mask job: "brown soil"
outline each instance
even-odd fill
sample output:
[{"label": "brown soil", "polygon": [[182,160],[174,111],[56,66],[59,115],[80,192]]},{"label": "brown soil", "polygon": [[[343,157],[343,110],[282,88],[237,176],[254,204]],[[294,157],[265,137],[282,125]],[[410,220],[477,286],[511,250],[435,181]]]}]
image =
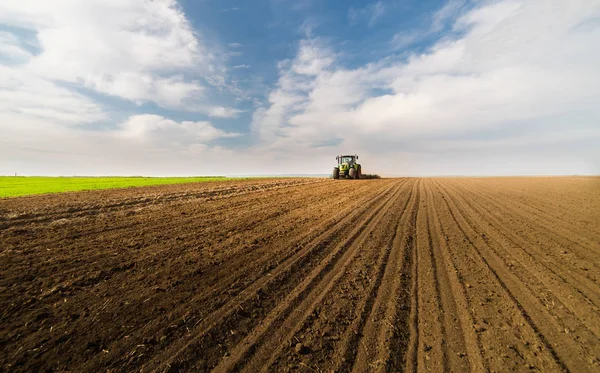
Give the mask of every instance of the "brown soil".
[{"label": "brown soil", "polygon": [[235,181],[60,194],[0,200],[0,371],[124,371],[248,371],[461,371],[557,371],[590,372],[600,369],[600,178],[561,178],[395,179],[340,181],[321,179],[274,179]]}]

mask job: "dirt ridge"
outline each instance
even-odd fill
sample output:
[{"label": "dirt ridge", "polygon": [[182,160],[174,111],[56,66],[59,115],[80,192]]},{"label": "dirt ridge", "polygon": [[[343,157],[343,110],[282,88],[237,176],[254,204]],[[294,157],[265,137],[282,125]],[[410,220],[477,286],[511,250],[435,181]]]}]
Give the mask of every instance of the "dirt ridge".
[{"label": "dirt ridge", "polygon": [[58,371],[223,372],[282,372],[489,371],[600,372],[600,234],[594,229],[600,222],[600,178],[409,178],[372,180],[282,179],[243,180],[0,199],[0,372]]}]

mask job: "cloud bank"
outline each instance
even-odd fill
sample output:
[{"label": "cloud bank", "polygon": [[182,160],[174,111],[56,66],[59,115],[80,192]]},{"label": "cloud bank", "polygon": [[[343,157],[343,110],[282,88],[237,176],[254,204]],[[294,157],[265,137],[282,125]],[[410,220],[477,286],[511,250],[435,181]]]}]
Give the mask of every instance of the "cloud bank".
[{"label": "cloud bank", "polygon": [[[400,30],[382,44],[390,48],[385,54],[365,62],[315,28],[296,43],[294,56],[276,63],[276,81],[259,96],[254,88],[246,93],[229,80],[228,71],[253,73],[258,66],[245,60],[239,43],[214,42],[195,29],[176,0],[65,1],[42,2],[22,0],[0,2],[0,131],[0,173],[61,174],[129,174],[162,175],[178,174],[327,173],[338,152],[360,153],[368,171],[386,175],[463,174],[555,174],[600,173],[600,93],[600,50],[600,3],[592,0],[563,1],[553,0],[538,1],[510,0],[475,2],[452,0],[427,17],[427,22],[414,29]],[[385,2],[375,2],[360,9],[348,9],[348,23],[355,28],[362,21],[371,30],[384,15]],[[226,103],[214,101],[216,93],[229,90],[239,96]],[[240,97],[256,104],[253,109],[236,109]],[[230,53],[240,53],[233,64]],[[423,40],[436,39],[424,47]]]},{"label": "cloud bank", "polygon": [[[320,38],[301,41],[296,59],[280,64],[280,79],[269,97],[269,105],[255,112],[253,129],[264,145],[274,150],[313,147],[329,139],[337,150],[365,153],[379,158],[378,169],[407,170],[402,164],[431,162],[437,155],[444,164],[450,159],[462,164],[470,157],[482,156],[490,160],[488,172],[497,173],[515,166],[518,173],[553,173],[553,164],[563,164],[567,156],[579,152],[572,148],[566,154],[561,143],[589,143],[590,139],[600,140],[598,89],[600,82],[600,52],[591,46],[600,42],[600,3],[589,1],[567,3],[560,1],[504,1],[484,4],[459,15],[452,24],[452,37],[442,38],[423,53],[388,58],[353,69],[343,67],[343,57],[337,56]],[[581,160],[573,172],[598,172],[598,151],[588,147],[575,157]],[[519,160],[512,157],[519,150],[524,161],[539,153],[539,158],[550,157],[543,167],[537,161],[528,168],[517,165]],[[455,167],[429,167],[424,173],[462,173]],[[473,167],[477,162],[472,160],[464,173],[480,173],[486,166]],[[439,12],[431,27],[437,27],[443,17]],[[443,8],[444,13],[456,12],[457,6]],[[498,160],[505,157],[507,168]],[[412,173],[422,174],[411,167]]]}]

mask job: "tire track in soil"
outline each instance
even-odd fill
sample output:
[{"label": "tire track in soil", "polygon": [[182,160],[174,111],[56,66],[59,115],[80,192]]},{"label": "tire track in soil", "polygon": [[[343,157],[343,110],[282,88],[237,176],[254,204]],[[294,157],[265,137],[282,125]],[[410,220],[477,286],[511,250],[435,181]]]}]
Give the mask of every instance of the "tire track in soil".
[{"label": "tire track in soil", "polygon": [[[498,245],[504,254],[502,255],[496,250],[497,254],[502,257],[505,265],[522,278],[522,282],[529,288],[532,294],[545,295],[545,299],[540,299],[545,306],[554,317],[562,320],[563,329],[572,329],[580,333],[585,330],[590,331],[584,335],[576,336],[588,345],[596,345],[600,336],[600,326],[592,323],[588,325],[582,324],[580,320],[600,319],[600,311],[597,306],[600,302],[599,288],[587,278],[562,265],[560,260],[549,262],[547,256],[535,249],[536,245],[517,236],[506,233],[512,231],[509,224],[500,222],[483,203],[478,204],[479,208],[472,203],[470,198],[461,198],[465,206],[469,208],[473,217],[480,216],[479,220],[488,222],[486,228],[479,224],[481,230],[488,228],[494,229],[492,234],[483,234],[488,242]],[[515,263],[519,264],[518,268]]]},{"label": "tire track in soil", "polygon": [[[485,209],[486,205],[495,206],[498,210],[492,211],[489,207],[487,210],[493,222],[500,222],[500,226],[511,227],[505,231],[516,233],[511,235],[511,239],[524,243],[529,249],[538,253],[537,260],[541,263],[548,263],[551,257],[551,267],[558,267],[562,269],[563,276],[570,277],[572,281],[580,284],[583,288],[578,290],[586,290],[586,297],[595,298],[593,302],[596,307],[600,304],[598,300],[598,289],[600,285],[600,277],[593,274],[600,273],[600,266],[598,266],[596,258],[600,248],[599,244],[587,246],[580,242],[586,238],[581,235],[571,232],[578,240],[564,239],[564,230],[562,235],[558,235],[555,231],[542,222],[543,217],[535,216],[529,218],[513,208],[505,207],[508,203],[501,204],[487,196],[473,193],[464,188],[458,192],[459,196],[466,192],[484,201],[479,207]],[[510,220],[502,214],[497,214],[497,211],[511,211]],[[516,214],[519,220],[514,222]],[[526,229],[527,234],[521,234]]]},{"label": "tire track in soil", "polygon": [[[448,350],[447,354],[450,358],[452,367],[461,367],[457,370],[465,371],[469,370],[479,372],[490,370],[483,360],[481,343],[480,339],[472,326],[476,324],[466,293],[467,289],[466,285],[461,277],[452,257],[448,243],[449,239],[440,222],[439,210],[440,202],[436,200],[434,193],[435,187],[432,180],[427,180],[426,192],[431,206],[428,212],[433,223],[432,230],[435,244],[433,245],[436,262],[439,266],[437,271],[443,279],[441,283],[441,292],[444,305],[444,314],[446,325],[446,330],[454,330],[460,333],[460,339],[453,341],[452,333],[450,333]],[[463,357],[467,357],[467,362],[462,361]],[[461,359],[457,363],[455,356]]]},{"label": "tire track in soil", "polygon": [[[600,233],[588,228],[589,226],[584,229],[580,228],[577,223],[590,223],[591,214],[587,214],[578,205],[571,205],[569,200],[561,200],[561,197],[566,197],[562,193],[557,196],[547,196],[542,193],[531,194],[513,187],[496,191],[488,197],[499,197],[491,200],[500,199],[510,202],[509,206],[519,206],[514,212],[519,212],[523,209],[531,211],[530,215],[537,216],[541,216],[543,220],[551,223],[552,230],[559,227],[570,235],[576,234],[579,239],[587,239],[592,245],[600,239]],[[473,192],[473,188],[469,188],[464,182],[460,182],[460,187]],[[472,185],[476,190],[480,189],[486,189],[480,183]],[[596,178],[596,188],[600,187],[600,178]],[[593,201],[588,199],[583,200],[589,203]],[[576,192],[569,197],[577,196]],[[581,198],[577,198],[578,201],[581,202]],[[560,210],[560,214],[555,213]],[[558,200],[559,204],[554,203]]]},{"label": "tire track in soil", "polygon": [[[331,269],[328,273],[320,278],[315,276],[317,283],[312,286],[291,295],[292,300],[283,302],[289,307],[298,301],[298,306],[278,313],[272,320],[261,325],[263,334],[251,337],[247,344],[242,341],[243,346],[241,350],[247,353],[239,353],[240,357],[236,359],[236,350],[231,353],[231,360],[227,359],[215,369],[216,372],[242,369],[250,372],[259,371],[270,371],[278,357],[296,355],[292,348],[294,340],[303,340],[301,330],[305,330],[328,309],[322,306],[333,296],[336,303],[342,289],[345,298],[351,298],[358,297],[365,294],[357,294],[358,288],[350,289],[353,279],[349,275],[360,273],[368,265],[374,262],[378,263],[373,271],[376,275],[373,287],[378,283],[391,249],[384,249],[389,245],[372,245],[376,242],[386,241],[387,230],[381,228],[395,225],[394,218],[398,212],[396,201],[402,194],[395,194],[374,220],[369,222],[358,238],[348,246],[342,257]],[[300,361],[298,366],[308,366],[309,362]],[[324,331],[311,329],[311,333],[321,333]],[[407,199],[400,211],[404,209],[409,199]],[[368,303],[368,296],[361,303]],[[280,370],[284,367],[278,366],[276,370]]]},{"label": "tire track in soil", "polygon": [[423,184],[423,196],[422,203],[424,207],[420,216],[420,224],[418,229],[426,233],[417,234],[417,247],[423,259],[420,266],[421,272],[420,277],[423,281],[419,288],[421,298],[419,302],[422,307],[419,314],[424,316],[419,320],[420,334],[424,336],[420,350],[420,365],[429,371],[433,370],[438,371],[468,371],[470,366],[467,359],[464,359],[466,350],[465,335],[460,320],[446,270],[442,262],[444,258],[439,252],[439,231],[432,225],[435,214],[434,201],[430,189],[431,180],[425,180]]},{"label": "tire track in soil", "polygon": [[[242,194],[259,193],[267,191],[296,186],[325,182],[327,180],[319,179],[299,179],[301,180],[281,181],[273,182],[266,185],[261,184],[238,187],[225,187],[196,192],[171,193],[164,195],[152,196],[152,195],[139,198],[131,198],[124,201],[121,198],[113,203],[108,203],[104,202],[99,205],[72,207],[67,207],[61,211],[49,213],[43,209],[38,213],[30,213],[18,214],[14,217],[7,215],[6,217],[0,216],[0,229],[35,223],[44,223],[66,218],[83,217],[87,217],[118,210],[123,208],[142,207],[153,205],[158,205],[185,200],[212,199],[220,199]],[[45,197],[42,195],[28,196],[22,198],[35,200]],[[136,188],[124,188],[129,190],[133,189],[146,190],[147,188],[141,187]],[[100,191],[83,191],[82,193],[97,193]],[[62,194],[58,194],[57,197],[62,197]],[[52,198],[54,194],[47,197]],[[108,190],[109,193],[115,190]],[[78,193],[76,192],[66,192],[69,193]],[[181,186],[186,184],[178,184]]]},{"label": "tire track in soil", "polygon": [[[68,260],[59,257],[53,258],[44,262],[45,266],[69,264],[69,268],[60,272],[60,276],[69,280],[53,284],[53,289],[63,289],[68,287],[71,283],[76,282],[86,281],[85,276],[78,279],[77,273],[81,273],[83,268],[90,268],[90,263],[105,257],[105,254],[99,254],[98,259],[88,254],[83,255],[78,255],[79,258],[85,257],[86,260],[79,260],[75,261],[76,257],[71,256]],[[235,217],[236,221],[249,218],[249,220],[244,224],[244,228],[248,230],[253,229],[264,231],[261,225],[268,225],[268,219],[256,219],[256,211],[250,209]],[[123,230],[127,231],[132,227],[138,227],[140,224],[120,224],[111,229],[103,231],[104,235],[112,232],[116,239],[124,235]],[[183,241],[194,238],[199,233],[194,229],[188,229],[189,233],[179,234],[176,239]],[[185,215],[178,222],[178,226],[185,231],[186,224],[190,223],[195,224],[196,218]],[[211,225],[211,230],[216,230],[225,229],[224,224],[230,224],[231,217]],[[153,224],[161,226],[174,218],[171,216],[162,216],[158,219],[153,219]],[[35,245],[32,249],[41,245],[49,245],[51,246],[65,238],[60,238],[53,241],[45,241],[40,244],[38,239]],[[144,261],[151,260],[152,256],[135,260],[136,266],[144,266]],[[278,217],[284,224],[286,222],[281,213],[266,215],[272,217]],[[77,250],[77,240],[71,240],[73,248],[68,247],[63,250]],[[307,203],[312,202],[308,194],[306,199]],[[20,247],[26,247],[27,242],[23,242]],[[317,191],[317,198],[322,198]],[[274,211],[284,211],[276,208]],[[286,226],[292,226],[292,224],[286,224]],[[144,254],[140,250],[139,254]],[[46,295],[52,294],[52,291]],[[132,253],[137,255],[137,252]]]},{"label": "tire track in soil", "polygon": [[[89,359],[88,357],[88,368],[92,370],[96,369],[92,367],[95,367],[100,370],[100,366],[94,364],[92,359]],[[118,284],[120,283],[119,278],[115,278],[114,281],[114,282]],[[105,358],[98,360],[99,363],[104,364],[106,364],[101,362],[106,360],[105,359]],[[138,322],[139,322],[139,315],[137,315],[135,321]],[[112,347],[110,353],[111,354],[113,354],[114,349]],[[103,356],[99,355],[97,356],[93,357],[95,358],[100,358]],[[121,276],[120,279],[127,279],[128,277],[125,277]],[[156,296],[153,296],[152,301],[155,302],[155,300]],[[99,305],[103,308],[106,307],[101,304]],[[159,293],[158,296],[163,296],[160,294],[165,294],[163,293]],[[120,344],[116,346],[123,346],[123,344]],[[381,183],[377,185],[387,185],[385,184],[381,184]],[[333,184],[330,184],[330,187],[333,187]],[[120,358],[122,357],[120,355],[116,355]],[[168,246],[164,248],[168,250]],[[181,289],[178,289],[179,292],[181,292]],[[59,295],[59,299],[61,299],[62,301],[62,299]],[[133,315],[136,313],[135,312],[131,314]],[[131,275],[129,275],[129,279],[130,277],[131,279]],[[146,355],[148,355],[148,351],[145,352],[147,352]],[[227,286],[226,282],[224,285]],[[121,285],[117,285],[120,287],[121,287]],[[140,339],[140,344],[141,342],[141,337]],[[123,364],[119,364],[117,365],[121,365]],[[388,187],[391,188],[391,186]],[[319,226],[315,227],[318,228],[318,227]],[[167,259],[165,258],[164,258],[165,260]],[[119,361],[117,360],[116,360],[117,362]]]},{"label": "tire track in soil", "polygon": [[[458,271],[458,280],[464,283],[465,294],[470,308],[473,324],[471,325],[477,334],[477,339],[486,368],[492,371],[515,370],[531,367],[547,371],[560,371],[565,370],[562,362],[557,362],[556,354],[536,329],[530,326],[531,319],[527,315],[523,315],[520,306],[506,291],[505,287],[464,230],[464,220],[458,213],[447,192],[445,192],[439,182],[435,182],[436,190],[445,208],[440,213],[442,231],[446,232],[444,237],[451,249],[449,253]],[[541,368],[531,363],[537,363]]]},{"label": "tire track in soil", "polygon": [[[495,205],[502,211],[510,212],[512,217],[517,216],[523,222],[536,226],[531,232],[537,232],[542,231],[545,236],[549,236],[555,242],[563,247],[571,249],[578,249],[577,254],[582,255],[585,260],[595,259],[600,252],[600,247],[598,244],[598,235],[593,231],[588,230],[584,231],[573,227],[572,224],[566,225],[564,217],[560,218],[544,212],[538,209],[533,209],[529,206],[523,203],[519,203],[519,207],[514,206],[517,204],[511,199],[504,200],[505,203],[496,200],[485,194],[459,184],[461,191],[460,196],[467,192],[484,200],[489,204]],[[447,185],[456,187],[455,183],[451,182]],[[577,241],[568,236],[573,236],[577,237]],[[532,211],[527,215],[526,210]],[[592,253],[596,255],[588,254]]]},{"label": "tire track in soil", "polygon": [[[208,185],[156,187],[100,193],[76,193],[0,201],[0,225],[9,223],[0,236],[0,371],[208,371],[214,368],[218,371],[497,371],[592,372],[600,370],[600,328],[597,318],[600,297],[596,273],[600,250],[592,250],[598,234],[584,230],[600,216],[581,204],[588,199],[593,207],[600,203],[589,179],[548,180],[543,190],[530,189],[542,181],[495,179],[412,179],[365,181],[242,181]],[[568,219],[580,209],[590,213],[575,221],[561,220],[560,208],[567,202]],[[529,204],[527,194],[542,193]],[[60,215],[66,220],[51,222]]]},{"label": "tire track in soil", "polygon": [[[143,229],[146,231],[150,231],[147,221],[139,221],[141,218],[132,223],[124,225],[122,221],[117,225],[113,224],[111,228],[104,227],[90,230],[88,222],[82,222],[77,226],[75,231],[68,226],[68,231],[62,235],[57,233],[57,227],[47,227],[45,231],[35,233],[35,246],[27,245],[27,241],[23,242],[23,238],[18,236],[13,238],[13,244],[11,245],[9,240],[5,239],[8,244],[5,248],[9,250],[13,247],[18,247],[20,251],[27,250],[36,250],[40,248],[52,247],[59,244],[73,246],[73,250],[81,251],[77,246],[91,238],[95,238],[100,234],[104,237],[104,241],[120,240],[121,237],[127,236],[126,231],[134,231]],[[152,224],[163,228],[168,227],[174,219],[177,219],[177,227],[184,231],[186,226],[191,226],[187,233],[177,235],[177,240],[182,241],[192,240],[199,235],[196,213],[189,213],[186,215],[180,215],[179,211],[175,211],[175,215],[166,213],[167,207],[163,206],[161,211],[165,211],[165,216],[153,217]],[[256,212],[252,208],[240,210],[247,217],[251,217],[250,220],[242,221],[245,230],[260,229],[259,224],[268,226],[270,219],[282,219],[282,215],[290,209],[279,209],[274,205],[269,216],[265,213],[269,212],[263,210],[259,212],[263,217],[262,219],[256,219]],[[61,272],[62,277],[67,277],[71,273],[81,273],[82,267],[87,268],[91,262],[97,260],[87,252],[83,252],[78,257],[87,259],[80,261],[81,266],[78,266],[73,257],[68,258],[70,265],[68,270]],[[241,220],[239,217],[240,213],[236,212],[227,215],[238,215],[224,219],[215,224],[211,224],[210,229],[213,230],[225,229],[225,227],[232,219]],[[39,236],[47,232],[60,237],[50,240],[42,240]],[[315,193],[315,197],[307,195],[307,203],[316,202],[320,198],[319,193]],[[258,203],[259,195],[254,201],[256,209],[262,208]],[[324,183],[314,184],[320,189],[328,185]],[[99,252],[95,257],[102,258],[105,256],[103,252]],[[43,264],[45,265],[62,264],[48,261]],[[288,201],[293,201],[294,197],[290,195]],[[182,206],[169,206],[169,208],[177,208]],[[249,202],[242,202],[247,207]],[[115,221],[110,217],[108,221]],[[163,242],[156,242],[160,246]],[[57,260],[64,260],[57,256]],[[281,192],[283,196],[285,197],[285,192]],[[70,250],[67,246],[64,250]],[[56,286],[61,286],[61,284],[56,284]],[[183,206],[185,209],[189,206]],[[291,224],[285,226],[294,226]],[[235,206],[231,206],[231,210]],[[2,254],[6,254],[5,250]]]},{"label": "tire track in soil", "polygon": [[[283,370],[290,368],[295,369],[300,366],[308,366],[316,364],[320,370],[345,371],[362,366],[370,366],[370,362],[357,355],[358,348],[366,344],[364,336],[367,332],[365,326],[372,317],[373,308],[385,292],[390,292],[390,274],[398,269],[398,257],[404,252],[397,245],[397,239],[400,227],[411,209],[407,210],[408,205],[414,206],[416,187],[416,182],[409,186],[410,191],[406,197],[400,196],[385,216],[377,231],[370,233],[367,243],[361,248],[358,260],[324,296],[315,310],[316,316],[311,315],[292,333],[287,336],[288,344],[272,359],[265,366],[264,370]],[[300,355],[293,349],[294,341],[302,341],[309,346],[317,346],[315,351],[311,351],[310,356]],[[288,366],[284,361],[287,356]],[[369,263],[375,263],[374,267]]]},{"label": "tire track in soil", "polygon": [[[44,228],[60,228],[61,224],[71,229],[68,233],[71,238],[82,239],[99,234],[105,234],[113,230],[134,227],[132,226],[100,227],[91,231],[86,223],[98,215],[110,220],[148,213],[154,212],[125,203],[110,204],[106,206],[97,204],[89,209],[94,209],[92,216],[72,214],[68,215],[68,219],[64,216],[49,217],[41,220],[23,221],[14,221],[14,219],[0,219],[0,223],[5,224],[12,230],[19,231],[18,226],[29,225],[28,229],[36,229],[39,224]],[[163,202],[170,196],[154,198],[159,202],[154,202],[144,208],[158,208],[166,213],[170,209],[177,208],[188,204],[199,205],[203,203],[219,201],[223,199],[233,199],[232,197],[238,197],[246,198],[239,201],[231,201],[232,205],[228,206],[228,210],[233,210],[236,204],[241,209],[249,206],[250,197],[259,200],[264,197],[260,193],[271,192],[271,198],[281,195],[285,196],[287,191],[283,189],[297,187],[299,184],[289,184],[282,187],[260,189],[256,187],[235,189],[230,187],[235,192],[218,199],[207,200],[196,196],[197,194],[190,195],[186,194],[187,200],[183,201],[179,198],[173,198],[169,203]],[[37,239],[38,246],[54,245],[65,238],[60,236],[52,241],[42,241]],[[178,216],[178,224],[184,224],[196,220],[196,216]],[[322,182],[304,183],[313,188],[324,188],[331,187],[331,184]],[[158,225],[164,224],[173,219],[173,216],[155,218],[153,223]],[[65,225],[77,219],[81,220],[80,225],[84,227]],[[218,215],[223,213],[215,210],[212,215]],[[249,207],[260,208],[259,203]],[[205,193],[218,193],[213,190]],[[55,223],[62,223],[55,226],[51,225]],[[253,195],[259,193],[258,197]],[[294,199],[290,196],[290,200]],[[16,234],[17,238],[21,238]]]},{"label": "tire track in soil", "polygon": [[[411,274],[415,220],[417,213],[420,189],[419,181],[415,181],[409,198],[404,205],[396,221],[390,243],[391,253],[389,260],[384,264],[383,275],[380,285],[373,289],[370,295],[374,300],[368,300],[367,305],[372,302],[371,306],[364,309],[360,318],[356,319],[357,327],[349,330],[343,344],[344,353],[339,355],[334,367],[334,371],[379,371],[387,369],[401,369],[409,337],[408,328],[408,305],[409,301],[407,288],[411,283]],[[387,345],[380,342],[386,341]]]},{"label": "tire track in soil", "polygon": [[[294,255],[308,243],[315,239],[315,234],[324,231],[333,234],[339,230],[342,225],[351,223],[350,221],[335,219],[329,220],[325,219],[318,225],[312,227],[308,232],[300,232],[295,239],[278,248],[271,248],[264,252],[260,250],[228,259],[228,267],[232,269],[225,273],[215,272],[215,283],[208,288],[206,292],[196,294],[189,302],[203,304],[204,315],[190,316],[185,316],[190,324],[189,328],[181,329],[180,333],[171,337],[180,338],[183,342],[193,335],[193,328],[197,327],[207,314],[215,311],[218,307],[222,307],[229,300],[239,294],[257,281],[273,274],[269,272]],[[352,213],[352,207],[340,210],[339,216],[345,217],[350,215],[354,220],[357,215]],[[288,251],[280,252],[283,247],[291,247]],[[214,301],[210,298],[216,298],[211,294],[220,294]],[[320,235],[321,239],[328,240],[326,236]],[[370,200],[380,198],[376,196]],[[232,323],[230,319],[226,322]],[[179,314],[184,314],[180,310]]]},{"label": "tire track in soil", "polygon": [[[286,242],[282,247],[269,251],[269,249],[265,247],[267,257],[259,253],[252,258],[246,255],[229,259],[234,262],[229,264],[233,271],[229,271],[224,274],[218,273],[214,275],[220,280],[214,285],[219,286],[222,284],[227,288],[233,281],[234,285],[238,280],[227,280],[231,273],[236,273],[241,271],[241,275],[245,277],[241,286],[237,286],[228,290],[223,294],[224,298],[228,302],[243,292],[250,286],[254,285],[256,281],[266,280],[274,274],[270,271],[282,265],[287,263],[302,250],[308,245],[319,239],[325,240],[329,239],[327,234],[331,235],[335,234],[346,225],[352,223],[357,216],[351,208],[341,210],[337,219],[325,220],[318,225],[311,228],[308,233],[304,232],[300,232],[298,236],[291,241]],[[379,194],[374,197],[369,199],[370,203],[379,199],[382,196]],[[193,301],[202,302],[207,301],[195,296]],[[209,288],[207,295],[214,291],[214,288]],[[222,302],[220,307],[225,307],[227,302]],[[291,248],[283,252],[279,252],[286,247]],[[210,311],[211,307],[205,307],[206,311]],[[175,345],[170,347],[171,350],[177,347]],[[390,186],[386,188],[388,190],[393,186]],[[165,356],[172,352],[166,352]],[[328,232],[324,234],[318,232]],[[206,317],[201,317],[201,321]],[[297,266],[302,263],[296,263]],[[185,337],[182,341],[186,341]]]},{"label": "tire track in soil", "polygon": [[[474,223],[470,221],[468,216],[464,211],[459,202],[455,201],[457,197],[447,192],[443,186],[439,188],[445,196],[444,200],[451,213],[455,222],[469,244],[483,263],[493,279],[499,284],[506,296],[518,311],[525,322],[520,331],[524,334],[531,334],[525,340],[533,338],[542,343],[544,347],[550,354],[554,363],[562,370],[579,372],[588,371],[589,367],[585,357],[579,354],[583,346],[579,345],[573,340],[560,335],[560,327],[557,323],[556,319],[544,312],[544,308],[534,296],[529,292],[521,281],[503,265],[501,260],[494,252],[487,242],[483,240],[473,227]],[[526,342],[523,347],[527,348],[530,343]]]},{"label": "tire track in soil", "polygon": [[[245,363],[244,358],[266,358],[255,352],[255,346],[262,347],[259,343],[272,341],[274,337],[267,337],[265,333],[274,331],[265,326],[272,324],[279,325],[279,333],[290,330],[295,322],[302,319],[303,310],[307,308],[312,309],[316,303],[309,300],[315,297],[321,298],[341,276],[343,269],[352,262],[357,252],[356,248],[363,241],[365,236],[373,230],[381,219],[381,214],[385,213],[396,196],[402,189],[398,188],[394,194],[379,208],[379,213],[369,216],[364,225],[355,233],[350,235],[350,239],[340,245],[329,257],[325,259],[299,287],[295,288],[287,299],[282,302],[279,310],[275,309],[267,318],[270,322],[263,322],[260,329],[253,331],[253,335],[249,336],[250,343],[241,343],[248,345],[237,350],[239,358],[236,361],[236,350],[232,351],[231,359],[227,360],[215,370],[227,369],[227,365],[233,366],[237,363]],[[252,371],[252,367],[244,366],[245,370]],[[338,261],[342,263],[341,267],[335,266]],[[296,317],[288,316],[290,312],[298,316]],[[320,291],[324,285],[327,291]],[[304,311],[304,314],[310,314],[310,311]]]},{"label": "tire track in soil", "polygon": [[[249,333],[253,326],[264,318],[268,311],[276,307],[280,299],[295,288],[297,284],[304,281],[310,270],[316,266],[323,268],[320,262],[326,257],[338,259],[343,245],[332,245],[343,229],[368,210],[368,217],[364,220],[371,221],[401,187],[394,183],[387,190],[368,205],[363,205],[361,209],[355,211],[343,219],[338,225],[338,229],[325,232],[303,248],[292,257],[282,263],[267,276],[262,277],[235,297],[230,300],[222,309],[203,319],[194,332],[195,336],[189,341],[175,350],[168,350],[163,354],[166,358],[160,356],[152,360],[147,367],[152,370],[169,369],[191,369],[197,356],[197,349],[204,345],[219,346],[215,351],[202,350],[202,366],[197,366],[192,369],[209,369],[216,364],[228,352],[226,348],[228,340],[239,341],[243,333],[226,335],[232,330],[237,330],[240,323],[245,320],[249,322]],[[345,241],[345,245],[354,240],[364,227],[359,225]],[[252,310],[253,314],[249,315],[245,310]]]},{"label": "tire track in soil", "polygon": [[[210,230],[214,231],[223,230],[229,230],[226,226],[231,224],[231,220],[235,220],[240,223],[244,224],[244,230],[255,230],[264,231],[263,226],[268,227],[268,220],[276,218],[282,220],[282,223],[287,223],[285,213],[289,214],[294,211],[289,209],[282,209],[277,206],[266,211],[261,205],[254,206],[256,207],[228,213],[229,217],[218,221],[212,221],[204,226],[210,226]],[[175,211],[175,215],[180,215],[176,225],[182,229],[186,233],[181,233],[177,235],[177,240],[184,241],[195,238],[198,234],[197,224],[198,218],[189,214],[181,216],[179,211]],[[71,241],[73,246],[77,245],[78,241],[98,233],[105,235],[112,232],[115,239],[124,235],[123,231],[127,231],[132,228],[149,230],[146,223],[144,227],[141,221],[136,223],[127,225],[119,224],[110,229],[105,229],[101,228],[96,231],[87,230],[89,233],[83,236],[77,235],[77,239]],[[165,213],[157,218],[153,218],[152,225],[163,226],[173,220],[174,216]],[[62,237],[51,241],[44,241],[36,240],[36,245],[30,249],[34,249],[39,246],[52,246],[66,239]],[[322,196],[323,191],[315,190],[315,196],[306,195],[306,202],[309,204],[316,203]],[[77,272],[81,270],[73,261],[72,256],[69,260],[71,264],[69,272]],[[85,256],[88,260],[81,266],[89,266],[89,261],[95,260],[87,254]],[[60,262],[52,264],[52,260],[46,262],[45,265],[60,264]],[[260,213],[262,217],[257,219],[257,210],[261,210]],[[201,219],[206,220],[213,218],[204,216]],[[25,245],[21,243],[20,248],[26,247]],[[186,231],[188,224],[191,228]],[[219,212],[218,215],[223,215],[223,212]],[[290,196],[290,202],[294,197]],[[248,202],[243,202],[246,206]],[[231,205],[231,210],[235,207]],[[56,258],[55,260],[65,260]],[[110,236],[106,239],[111,240]],[[239,201],[235,204],[239,205]],[[292,225],[290,220],[290,224],[285,225]]]},{"label": "tire track in soil", "polygon": [[[405,371],[410,372],[417,372],[418,368],[418,364],[419,330],[419,299],[418,295],[419,271],[418,253],[416,247],[414,232],[410,237],[410,262],[409,269],[411,274],[409,279],[410,283],[410,311],[408,315],[409,337],[406,348],[405,361]],[[400,370],[399,362],[403,359],[397,354],[392,354],[392,358],[387,362],[386,370]],[[416,231],[417,220],[417,215],[415,213],[412,225]],[[396,349],[392,343],[392,351],[398,350],[402,351],[404,346],[400,345],[401,349]],[[401,344],[397,340],[396,345]]]},{"label": "tire track in soil", "polygon": [[418,309],[416,313],[417,331],[419,338],[414,347],[416,351],[416,360],[413,365],[419,370],[432,371],[449,371],[448,355],[445,346],[447,345],[445,327],[442,318],[442,305],[437,272],[432,255],[432,242],[429,219],[428,199],[425,192],[419,199],[419,206],[416,221],[416,252],[418,275],[418,280],[416,284]]}]

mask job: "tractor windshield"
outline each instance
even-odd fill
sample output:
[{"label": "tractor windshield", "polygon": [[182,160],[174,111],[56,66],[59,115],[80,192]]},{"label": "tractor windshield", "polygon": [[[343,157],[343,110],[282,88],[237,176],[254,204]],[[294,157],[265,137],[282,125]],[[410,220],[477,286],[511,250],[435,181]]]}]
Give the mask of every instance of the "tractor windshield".
[{"label": "tractor windshield", "polygon": [[354,157],[349,156],[345,156],[340,158],[340,163],[352,163],[354,159]]}]

